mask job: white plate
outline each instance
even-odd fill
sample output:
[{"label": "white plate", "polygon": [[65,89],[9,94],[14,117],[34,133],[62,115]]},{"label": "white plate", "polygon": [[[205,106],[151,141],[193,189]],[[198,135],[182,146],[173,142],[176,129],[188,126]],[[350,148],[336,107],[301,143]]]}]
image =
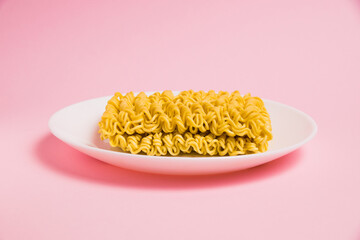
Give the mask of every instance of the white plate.
[{"label": "white plate", "polygon": [[268,100],[264,100],[265,106],[269,113],[271,118],[273,131],[273,140],[269,142],[269,150],[264,153],[234,156],[222,156],[212,157],[188,155],[178,156],[157,156],[137,155],[123,152],[119,149],[110,147],[108,143],[100,140],[98,132],[98,124],[105,109],[107,102],[112,96],[107,96],[77,103],[64,108],[53,114],[49,121],[49,127],[51,131],[56,137],[78,150],[86,154],[105,162],[116,166],[139,171],[166,174],[199,175],[200,174],[211,174],[227,172],[250,168],[271,161],[295,150],[313,138],[317,131],[317,127],[315,121],[310,117],[304,113],[292,107],[276,102]]}]

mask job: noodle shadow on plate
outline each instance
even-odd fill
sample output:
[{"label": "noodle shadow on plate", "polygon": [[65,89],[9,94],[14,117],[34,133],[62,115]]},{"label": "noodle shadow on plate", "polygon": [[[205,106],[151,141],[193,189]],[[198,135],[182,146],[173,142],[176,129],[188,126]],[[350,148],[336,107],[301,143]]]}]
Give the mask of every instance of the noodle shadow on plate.
[{"label": "noodle shadow on plate", "polygon": [[117,167],[107,164],[80,152],[72,148],[61,141],[51,134],[47,134],[40,139],[36,144],[35,149],[35,153],[38,157],[39,163],[51,170],[62,175],[87,182],[129,188],[152,189],[196,189],[216,187],[223,187],[240,184],[244,184],[256,181],[264,180],[275,175],[280,174],[289,170],[297,165],[301,159],[302,153],[301,149],[293,152],[274,161],[259,166],[244,170],[216,175],[188,176],[182,176],[162,175],[138,172]]}]

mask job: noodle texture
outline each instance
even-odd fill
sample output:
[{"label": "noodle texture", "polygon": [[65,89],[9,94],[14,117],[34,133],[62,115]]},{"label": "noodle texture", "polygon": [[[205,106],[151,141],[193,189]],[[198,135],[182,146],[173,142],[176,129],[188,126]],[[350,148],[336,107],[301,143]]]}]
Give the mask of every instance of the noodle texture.
[{"label": "noodle texture", "polygon": [[178,155],[182,153],[195,153],[214,156],[235,155],[265,152],[268,148],[268,143],[272,138],[270,117],[261,99],[247,94],[242,97],[238,91],[230,93],[221,91],[217,93],[213,91],[206,92],[202,91],[197,92],[191,91],[181,91],[176,97],[171,91],[157,92],[149,96],[142,92],[136,95],[131,92],[124,95],[117,93],[108,101],[105,111],[99,124],[101,140],[108,139],[111,146],[120,148],[124,151],[135,154],[142,153],[149,155]]}]

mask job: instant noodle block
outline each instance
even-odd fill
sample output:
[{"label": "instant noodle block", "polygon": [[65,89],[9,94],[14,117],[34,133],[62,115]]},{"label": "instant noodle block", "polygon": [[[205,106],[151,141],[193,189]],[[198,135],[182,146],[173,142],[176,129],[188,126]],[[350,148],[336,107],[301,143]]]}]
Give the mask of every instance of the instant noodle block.
[{"label": "instant noodle block", "polygon": [[102,140],[108,139],[111,146],[120,148],[124,151],[136,154],[142,154],[162,156],[167,155],[175,155],[193,153],[204,155],[216,156],[250,154],[264,152],[268,150],[268,143],[272,138],[270,117],[260,97],[252,97],[249,93],[243,96],[237,91],[231,92],[197,91],[181,91],[176,97],[171,91],[157,92],[149,96],[142,92],[136,95],[131,92],[124,95],[117,93],[108,101],[106,108],[99,123],[99,132]]}]

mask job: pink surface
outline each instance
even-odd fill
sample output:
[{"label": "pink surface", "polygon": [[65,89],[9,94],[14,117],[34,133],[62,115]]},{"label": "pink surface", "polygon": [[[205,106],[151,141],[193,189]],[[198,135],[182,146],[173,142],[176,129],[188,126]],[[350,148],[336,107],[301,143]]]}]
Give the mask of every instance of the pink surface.
[{"label": "pink surface", "polygon": [[[1,111],[0,240],[31,239],[268,239],[360,239],[360,159],[359,154],[360,114],[359,110],[360,70],[360,2],[347,0],[289,1],[108,1],[16,1],[2,0],[0,4],[0,103]],[[58,140],[49,133],[46,122],[53,112],[72,103],[91,98],[112,94],[116,92],[163,90],[204,89],[238,90],[247,93],[289,104],[309,114],[317,121],[319,128],[318,136],[300,150],[268,164],[244,171],[216,176],[190,177],[173,177],[138,173],[110,166],[78,152]]]}]

